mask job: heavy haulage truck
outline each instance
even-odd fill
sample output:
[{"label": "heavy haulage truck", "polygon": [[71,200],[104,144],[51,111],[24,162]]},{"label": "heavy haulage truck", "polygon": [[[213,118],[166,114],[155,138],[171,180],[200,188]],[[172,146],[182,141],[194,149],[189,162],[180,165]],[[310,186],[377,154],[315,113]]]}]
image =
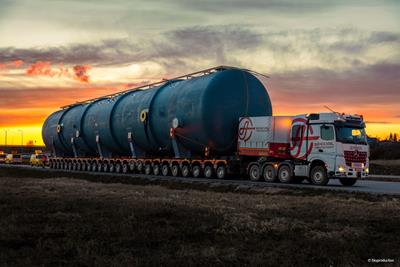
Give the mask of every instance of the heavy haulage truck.
[{"label": "heavy haulage truck", "polygon": [[130,172],[168,176],[199,177],[224,179],[228,174],[234,177],[245,176],[254,181],[261,180],[284,183],[301,182],[305,179],[316,185],[326,185],[331,178],[338,178],[343,185],[353,185],[357,180],[368,175],[368,160],[369,148],[366,141],[365,126],[362,116],[341,114],[335,112],[299,115],[295,116],[272,116],[272,106],[267,90],[253,72],[243,69],[221,66],[168,80],[67,106],[49,116],[44,124],[42,132],[44,142],[54,155],[49,162],[50,168],[98,172]]}]

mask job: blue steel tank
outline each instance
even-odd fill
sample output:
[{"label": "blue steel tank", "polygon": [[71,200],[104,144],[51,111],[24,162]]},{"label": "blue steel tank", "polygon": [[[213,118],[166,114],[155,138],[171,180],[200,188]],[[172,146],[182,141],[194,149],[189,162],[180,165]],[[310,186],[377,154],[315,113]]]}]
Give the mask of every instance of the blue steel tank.
[{"label": "blue steel tank", "polygon": [[132,152],[132,145],[143,156],[175,156],[170,135],[171,126],[175,128],[175,139],[180,145],[194,156],[204,154],[204,148],[208,147],[212,155],[231,155],[236,151],[236,147],[239,117],[250,116],[272,116],[271,102],[265,87],[252,73],[241,69],[229,68],[220,70],[201,76],[188,79],[176,79],[146,90],[131,90],[116,96],[101,98],[94,101],[76,105],[54,113],[48,117],[44,124],[42,133],[45,144],[62,156],[87,156],[100,155],[104,157],[119,156],[130,156]]}]

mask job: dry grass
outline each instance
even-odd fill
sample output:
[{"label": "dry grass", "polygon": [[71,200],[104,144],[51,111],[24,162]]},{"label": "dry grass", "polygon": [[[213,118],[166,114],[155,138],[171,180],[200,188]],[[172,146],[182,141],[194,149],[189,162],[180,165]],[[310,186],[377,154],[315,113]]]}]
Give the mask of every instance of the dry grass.
[{"label": "dry grass", "polygon": [[379,198],[332,192],[322,192],[269,188],[248,193],[218,192],[204,189],[196,190],[168,186],[112,183],[106,184],[79,179],[61,178],[44,179],[15,177],[0,168],[0,265],[21,266],[41,265],[122,266],[152,265],[187,266],[231,265],[294,266],[358,266],[367,265],[367,258],[393,258],[399,264],[400,202],[399,198]]}]

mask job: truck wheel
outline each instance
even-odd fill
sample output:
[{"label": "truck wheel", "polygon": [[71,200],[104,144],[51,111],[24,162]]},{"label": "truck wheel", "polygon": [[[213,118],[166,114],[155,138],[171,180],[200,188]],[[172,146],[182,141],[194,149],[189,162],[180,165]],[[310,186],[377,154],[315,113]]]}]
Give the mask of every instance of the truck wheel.
[{"label": "truck wheel", "polygon": [[357,179],[353,178],[339,178],[340,183],[345,186],[353,186],[357,181]]},{"label": "truck wheel", "polygon": [[260,178],[260,169],[258,164],[255,164],[251,165],[251,166],[249,170],[249,176],[251,181],[258,181]]},{"label": "truck wheel", "polygon": [[208,165],[204,167],[204,177],[207,178],[211,178],[213,175],[213,167],[210,165]]},{"label": "truck wheel", "polygon": [[216,175],[218,179],[224,179],[226,175],[226,167],[223,165],[221,165],[217,167],[216,171]]},{"label": "truck wheel", "polygon": [[194,167],[193,165],[192,171],[193,177],[197,178],[200,177],[201,173],[201,167],[199,165],[195,165]]},{"label": "truck wheel", "polygon": [[163,164],[162,167],[161,172],[162,170],[162,175],[164,176],[168,176],[169,172],[169,166],[167,164]]},{"label": "truck wheel", "polygon": [[151,171],[152,169],[150,164],[146,164],[144,170],[144,171],[146,175],[150,175],[151,173]]},{"label": "truck wheel", "polygon": [[124,174],[128,173],[129,168],[128,165],[129,164],[124,163],[122,166],[122,171]]},{"label": "truck wheel", "polygon": [[317,185],[326,185],[329,181],[326,170],[323,166],[316,166],[311,170],[310,179],[312,184]]},{"label": "truck wheel", "polygon": [[188,177],[190,173],[190,170],[188,165],[183,165],[181,168],[181,172],[183,177]]},{"label": "truck wheel", "polygon": [[282,165],[279,167],[278,174],[278,178],[281,183],[288,183],[292,182],[293,178],[292,172],[290,167],[287,165]]},{"label": "truck wheel", "polygon": [[273,165],[269,164],[264,167],[263,174],[264,181],[269,182],[275,182],[277,177],[276,176],[276,171]]},{"label": "truck wheel", "polygon": [[160,165],[159,164],[155,164],[153,167],[153,174],[155,175],[159,175],[160,173]]},{"label": "truck wheel", "polygon": [[171,170],[172,176],[177,177],[179,174],[179,166],[175,164],[175,165],[172,166]]}]

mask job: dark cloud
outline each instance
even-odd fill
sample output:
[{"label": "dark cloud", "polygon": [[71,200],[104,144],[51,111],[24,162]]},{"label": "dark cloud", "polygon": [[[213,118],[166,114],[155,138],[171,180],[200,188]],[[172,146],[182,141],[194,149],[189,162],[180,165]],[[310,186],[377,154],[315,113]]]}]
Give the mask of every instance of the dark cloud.
[{"label": "dark cloud", "polygon": [[0,48],[0,62],[22,59],[27,62],[45,61],[54,62],[61,62],[67,64],[93,64],[104,65],[121,64],[125,63],[152,60],[167,64],[176,63],[184,63],[185,60],[200,58],[210,58],[223,64],[229,61],[225,55],[233,51],[253,48],[261,44],[262,40],[262,35],[243,27],[229,25],[216,27],[218,26],[184,28],[164,33],[160,38],[140,42],[129,39],[117,39],[105,40],[96,44],[75,44],[68,46],[45,48],[18,49],[12,47]]},{"label": "dark cloud", "polygon": [[385,62],[344,71],[338,70],[310,69],[272,75],[272,77],[269,82],[271,93],[275,99],[281,102],[288,102],[293,101],[293,104],[306,103],[318,103],[322,106],[323,104],[334,103],[342,105],[346,104],[350,106],[371,104],[396,105],[400,102],[399,94],[400,88],[400,64],[395,64]]}]

